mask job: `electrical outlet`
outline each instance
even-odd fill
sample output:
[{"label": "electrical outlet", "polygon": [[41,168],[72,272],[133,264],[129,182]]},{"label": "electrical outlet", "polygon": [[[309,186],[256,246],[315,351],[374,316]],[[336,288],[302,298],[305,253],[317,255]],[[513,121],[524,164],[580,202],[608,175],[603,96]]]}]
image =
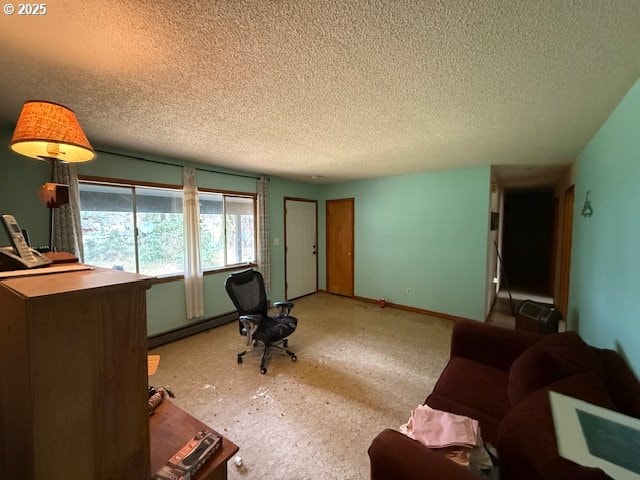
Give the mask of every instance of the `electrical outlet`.
[{"label": "electrical outlet", "polygon": [[406,292],[407,294],[411,294],[412,293],[412,289],[410,288],[406,288]]},{"label": "electrical outlet", "polygon": [[273,245],[275,246],[279,246],[280,244],[280,239],[278,238],[274,238],[273,241]]}]

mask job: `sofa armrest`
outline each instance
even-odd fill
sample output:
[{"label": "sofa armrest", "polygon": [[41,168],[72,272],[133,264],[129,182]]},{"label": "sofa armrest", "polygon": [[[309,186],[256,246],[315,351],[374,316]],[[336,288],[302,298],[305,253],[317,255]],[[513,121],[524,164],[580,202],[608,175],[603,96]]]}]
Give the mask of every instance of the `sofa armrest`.
[{"label": "sofa armrest", "polygon": [[510,369],[512,363],[517,358],[529,347],[542,339],[544,335],[530,332],[514,330],[474,321],[458,320],[454,325],[451,343],[451,357],[463,357],[482,364],[506,371]]},{"label": "sofa armrest", "polygon": [[386,429],[375,438],[368,450],[371,468],[371,480],[414,480],[423,479],[435,480],[439,479],[456,480],[478,480],[480,477],[463,467],[448,459],[443,455],[432,450],[420,443],[395,430]]}]

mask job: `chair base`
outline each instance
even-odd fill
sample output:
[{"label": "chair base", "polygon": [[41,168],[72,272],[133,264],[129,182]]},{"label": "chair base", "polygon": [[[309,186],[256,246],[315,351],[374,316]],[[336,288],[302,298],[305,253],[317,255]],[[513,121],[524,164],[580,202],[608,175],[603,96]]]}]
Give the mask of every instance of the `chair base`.
[{"label": "chair base", "polygon": [[[279,342],[269,343],[262,342],[257,340],[254,343],[253,347],[257,347],[259,343],[264,343],[264,348],[260,365],[260,374],[266,374],[267,372],[266,365],[271,349],[275,349],[281,352],[287,354],[291,358],[292,362],[296,362],[297,358],[295,354],[287,349],[288,343],[288,339],[285,339]],[[251,351],[254,351],[254,349],[250,350],[246,350],[237,354],[237,364],[243,364],[243,356]]]}]

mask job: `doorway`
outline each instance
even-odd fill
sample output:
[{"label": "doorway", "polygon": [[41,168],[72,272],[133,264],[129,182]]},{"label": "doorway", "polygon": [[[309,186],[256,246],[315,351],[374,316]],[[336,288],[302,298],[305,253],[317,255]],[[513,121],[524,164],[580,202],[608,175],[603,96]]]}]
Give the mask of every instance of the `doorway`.
[{"label": "doorway", "polygon": [[525,190],[506,190],[504,200],[504,222],[502,248],[503,266],[503,279],[507,276],[507,284],[513,290],[547,296],[554,296],[552,291],[554,267],[553,262],[554,240],[555,195],[553,189],[529,189]]},{"label": "doorway", "polygon": [[327,292],[350,297],[354,296],[354,198],[326,200],[326,284]]},{"label": "doorway", "polygon": [[289,300],[317,292],[317,200],[290,198],[285,198],[285,216],[284,221],[285,225],[285,297]]}]

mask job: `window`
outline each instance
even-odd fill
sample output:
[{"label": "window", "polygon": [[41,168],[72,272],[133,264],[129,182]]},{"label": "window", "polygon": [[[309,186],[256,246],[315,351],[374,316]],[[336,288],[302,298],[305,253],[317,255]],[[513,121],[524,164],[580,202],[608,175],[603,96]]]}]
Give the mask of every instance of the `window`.
[{"label": "window", "polygon": [[178,274],[184,271],[184,246],[182,190],[136,186],[125,186],[80,182],[81,225],[82,225],[85,262],[93,265],[152,275]]},{"label": "window", "polygon": [[[165,188],[137,185],[126,185],[87,181],[79,181],[81,217],[85,263],[155,276],[177,274],[184,272],[184,224],[182,198],[183,194],[180,188]],[[199,191],[200,210],[201,256],[203,270],[212,270],[235,265],[254,262],[256,257],[255,212],[256,199],[253,195],[232,194]]]},{"label": "window", "polygon": [[201,244],[201,258],[203,270],[214,269],[237,264],[255,262],[255,197],[249,196],[204,192],[199,192]]}]

